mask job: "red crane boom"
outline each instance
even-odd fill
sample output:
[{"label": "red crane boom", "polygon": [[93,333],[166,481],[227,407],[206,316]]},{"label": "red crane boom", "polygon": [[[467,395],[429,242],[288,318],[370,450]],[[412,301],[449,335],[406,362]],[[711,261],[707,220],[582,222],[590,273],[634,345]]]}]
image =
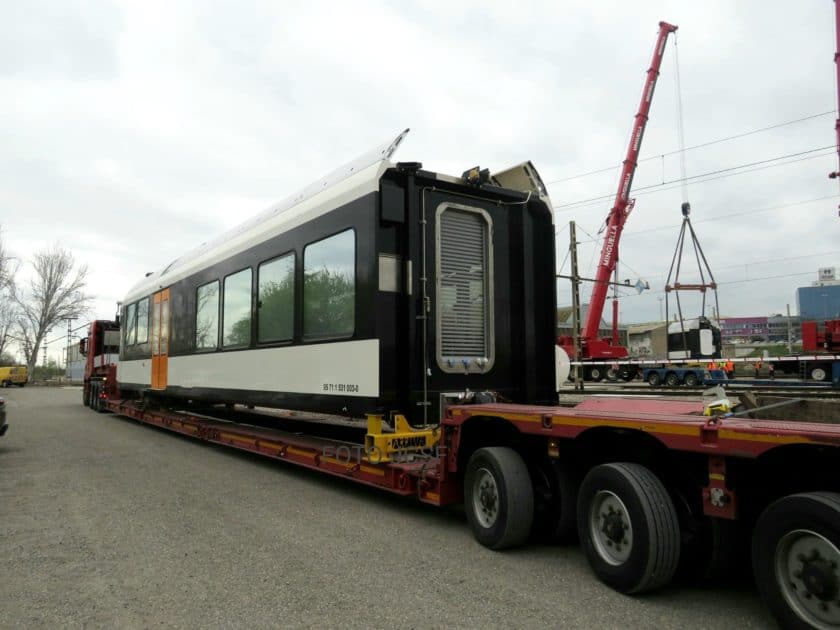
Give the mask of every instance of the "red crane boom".
[{"label": "red crane boom", "polygon": [[[598,339],[598,332],[611,277],[616,267],[620,237],[627,218],[632,210],[633,202],[629,196],[646,125],[667,39],[670,33],[675,32],[678,27],[661,21],[651,64],[647,74],[638,111],[635,117],[634,124],[614,203],[606,222],[606,235],[598,266],[588,312],[581,336],[581,350],[583,359],[603,359],[624,358],[628,356],[627,349],[617,343],[617,339]],[[566,343],[561,343],[571,356]]]}]

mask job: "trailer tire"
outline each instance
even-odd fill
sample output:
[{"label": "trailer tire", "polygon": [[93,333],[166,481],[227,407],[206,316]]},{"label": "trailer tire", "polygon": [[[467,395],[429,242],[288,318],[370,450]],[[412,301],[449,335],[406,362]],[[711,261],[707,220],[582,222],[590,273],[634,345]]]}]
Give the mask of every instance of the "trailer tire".
[{"label": "trailer tire", "polygon": [[96,381],[91,381],[90,404],[90,408],[94,410],[94,411],[98,411],[99,391],[99,383]]},{"label": "trailer tire", "polygon": [[474,538],[483,545],[495,551],[525,543],[530,533],[534,515],[534,495],[530,474],[521,456],[513,449],[506,447],[487,447],[479,449],[472,454],[467,466],[464,484],[465,510]]},{"label": "trailer tire", "polygon": [[693,387],[699,385],[699,379],[695,372],[690,372],[686,374],[684,381],[686,386]]},{"label": "trailer tire", "polygon": [[534,483],[534,519],[531,535],[537,541],[559,544],[570,543],[576,539],[577,527],[576,515],[578,490],[580,482],[580,476],[575,468],[570,462],[559,459],[543,460],[530,470],[531,477]]},{"label": "trailer tire", "polygon": [[680,574],[690,582],[716,584],[722,582],[728,582],[743,576],[744,571],[749,564],[746,551],[749,546],[745,543],[741,521],[701,515],[697,520],[690,536],[683,534]]},{"label": "trailer tire", "polygon": [[619,378],[624,381],[627,382],[634,380],[636,378],[638,370],[634,367],[625,366],[620,370],[619,374]]},{"label": "trailer tire", "polygon": [[655,387],[659,386],[661,382],[661,378],[658,372],[653,371],[648,374],[647,381],[651,387]]},{"label": "trailer tire", "polygon": [[757,587],[764,603],[782,627],[792,629],[821,628],[837,627],[840,622],[840,559],[840,494],[827,492],[814,492],[791,495],[778,500],[765,509],[757,521],[753,535],[752,548],[753,568]]},{"label": "trailer tire", "polygon": [[664,586],[672,579],[679,563],[681,540],[679,523],[675,507],[662,482],[646,467],[633,463],[612,463],[594,467],[585,477],[580,489],[578,503],[578,531],[582,547],[591,567],[601,581],[621,592],[628,594],[650,591]]},{"label": "trailer tire", "polygon": [[827,380],[828,373],[824,366],[819,365],[811,368],[809,374],[811,379],[816,382],[822,382]]},{"label": "trailer tire", "polygon": [[88,407],[90,407],[90,387],[87,385],[83,385],[83,406]]},{"label": "trailer tire", "polygon": [[592,366],[587,369],[588,379],[595,382],[599,382],[603,380],[604,376],[604,371],[602,367],[598,366]]},{"label": "trailer tire", "polygon": [[666,385],[672,387],[676,387],[680,385],[680,378],[675,372],[670,372],[666,375],[665,382]]},{"label": "trailer tire", "polygon": [[618,380],[619,376],[619,370],[615,368],[609,368],[606,372],[606,377],[608,381],[614,382]]}]

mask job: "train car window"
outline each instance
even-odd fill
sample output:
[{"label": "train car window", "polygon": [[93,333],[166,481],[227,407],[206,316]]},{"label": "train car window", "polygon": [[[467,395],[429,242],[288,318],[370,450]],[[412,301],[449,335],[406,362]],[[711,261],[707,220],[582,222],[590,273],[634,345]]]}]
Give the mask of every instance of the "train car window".
[{"label": "train car window", "polygon": [[196,313],[196,333],[195,340],[196,350],[215,350],[218,346],[219,314],[219,281],[215,280],[197,288]]},{"label": "train car window", "polygon": [[488,372],[494,360],[494,338],[492,310],[493,299],[491,217],[481,209],[444,202],[437,208],[437,242],[438,252],[436,273],[437,355],[438,366],[445,372]]},{"label": "train car window", "polygon": [[307,339],[348,336],[353,335],[355,324],[355,232],[351,229],[311,244],[304,249],[303,326],[303,336]]},{"label": "train car window", "polygon": [[223,347],[249,345],[251,337],[251,269],[249,268],[226,277],[224,281],[223,312]]},{"label": "train car window", "polygon": [[258,342],[285,341],[291,340],[293,336],[294,312],[294,284],[295,258],[293,253],[261,264],[258,269]]},{"label": "train car window", "polygon": [[133,303],[128,306],[126,311],[125,338],[125,346],[136,345],[136,318],[137,304]]},{"label": "train car window", "polygon": [[144,298],[137,303],[137,324],[136,343],[140,344],[148,342],[148,328],[149,306],[149,298]]}]

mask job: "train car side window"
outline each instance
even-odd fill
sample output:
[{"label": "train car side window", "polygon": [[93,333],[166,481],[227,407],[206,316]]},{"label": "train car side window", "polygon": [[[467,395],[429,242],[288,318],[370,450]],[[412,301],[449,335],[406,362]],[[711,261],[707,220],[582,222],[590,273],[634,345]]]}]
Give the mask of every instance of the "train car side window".
[{"label": "train car side window", "polygon": [[258,313],[258,342],[287,341],[292,339],[294,322],[294,287],[295,257],[293,253],[263,263],[258,266]]},{"label": "train car side window", "polygon": [[125,346],[136,345],[136,316],[137,304],[133,303],[126,308],[125,341]]},{"label": "train car side window", "polygon": [[252,292],[251,269],[248,268],[226,277],[224,281],[223,312],[223,347],[233,347],[249,345],[251,338],[251,298]]},{"label": "train car side window", "polygon": [[137,324],[136,343],[140,344],[148,342],[148,329],[149,307],[149,298],[144,298],[137,303]]},{"label": "train car side window", "polygon": [[438,253],[436,265],[437,364],[443,372],[480,373],[488,372],[494,363],[493,272],[492,219],[483,209],[443,202],[437,209],[436,242]]},{"label": "train car side window", "polygon": [[306,246],[304,250],[303,325],[303,334],[305,339],[310,339],[351,336],[355,328],[355,231],[350,229]]},{"label": "train car side window", "polygon": [[196,350],[215,350],[218,346],[219,312],[219,281],[217,280],[198,287],[196,295],[196,333],[195,340]]}]

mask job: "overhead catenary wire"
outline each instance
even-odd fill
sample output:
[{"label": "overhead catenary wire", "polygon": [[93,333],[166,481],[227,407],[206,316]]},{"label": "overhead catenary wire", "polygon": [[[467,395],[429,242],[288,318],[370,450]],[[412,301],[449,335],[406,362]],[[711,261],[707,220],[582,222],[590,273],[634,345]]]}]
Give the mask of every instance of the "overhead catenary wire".
[{"label": "overhead catenary wire", "polygon": [[[707,182],[728,177],[750,173],[774,167],[787,165],[802,161],[833,155],[834,145],[827,146],[753,162],[708,172],[688,177],[688,185]],[[553,208],[555,212],[566,212],[598,203],[610,198],[613,194],[603,194],[596,197],[555,205]],[[676,188],[670,184],[681,184],[681,180],[677,179],[634,189],[634,196],[667,191]],[[827,149],[832,149],[832,153],[824,153],[816,155],[807,155]],[[775,164],[768,163],[793,157],[799,158]],[[757,168],[735,172],[730,172],[740,169],[746,169],[751,166],[757,166]],[[709,177],[700,181],[689,181],[704,177]],[[710,177],[717,174],[717,177]]]},{"label": "overhead catenary wire", "polygon": [[[679,149],[655,155],[645,157],[638,160],[638,164],[654,160],[659,160],[682,152],[686,152],[741,138],[771,130],[803,122],[828,115],[834,115],[837,109],[832,109],[827,111],[763,127],[694,145],[681,150]],[[552,180],[546,182],[547,185],[565,182],[611,171],[620,168],[620,164],[610,166],[597,169],[574,175]]]}]

